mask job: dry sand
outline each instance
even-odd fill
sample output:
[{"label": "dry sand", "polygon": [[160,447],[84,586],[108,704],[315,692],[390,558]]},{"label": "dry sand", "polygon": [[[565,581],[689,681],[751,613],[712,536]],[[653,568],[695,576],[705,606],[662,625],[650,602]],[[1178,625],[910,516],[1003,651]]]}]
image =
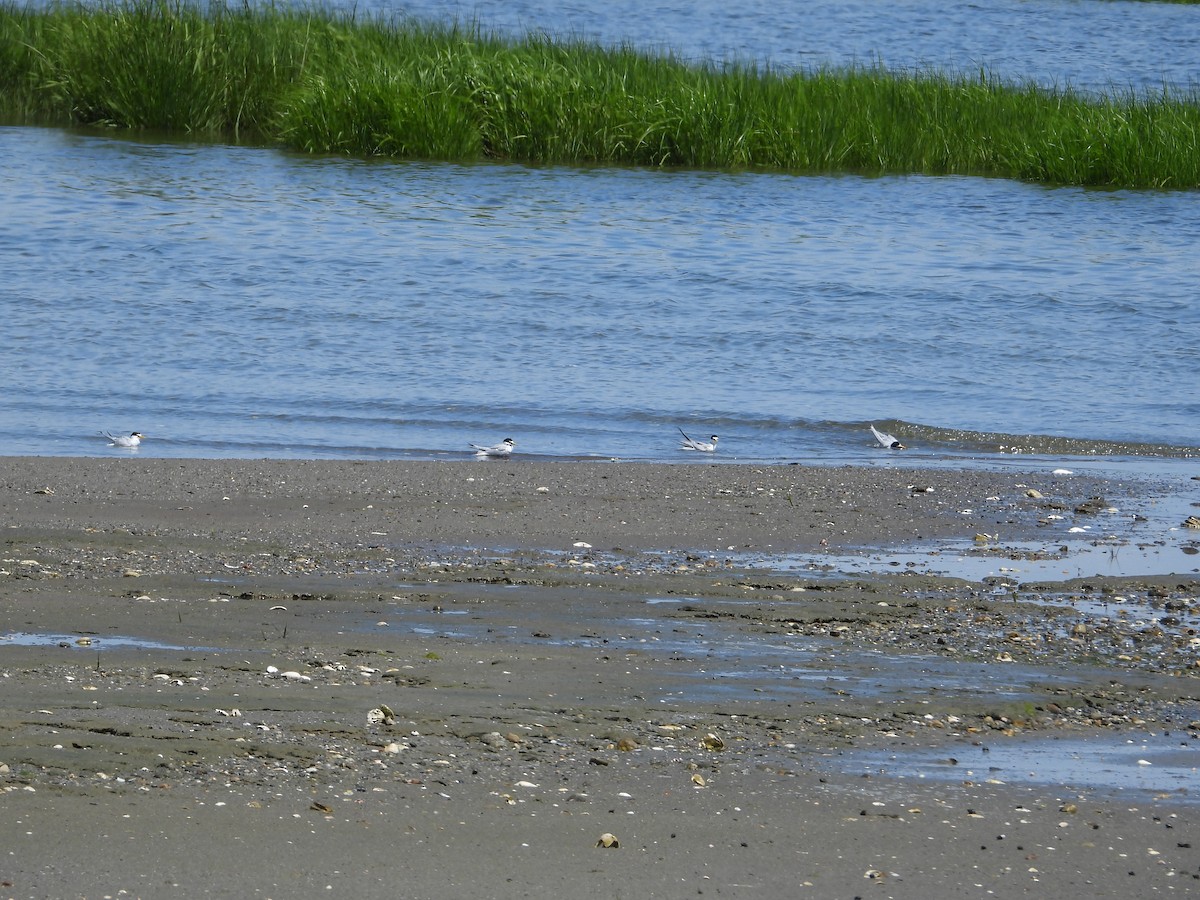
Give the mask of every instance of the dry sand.
[{"label": "dry sand", "polygon": [[[708,465],[496,462],[422,463],[19,458],[3,460],[0,675],[0,895],[15,897],[725,897],[1200,896],[1200,667],[1196,576],[1084,580],[1060,585],[974,584],[907,569],[889,577],[779,570],[774,559],[1001,532],[1015,542],[1139,502],[1129,486],[1041,473]],[[1127,741],[1159,752],[1141,780],[1096,778],[1088,746],[1099,755]],[[1068,758],[1084,746],[1077,770],[1049,782],[989,760]]]}]

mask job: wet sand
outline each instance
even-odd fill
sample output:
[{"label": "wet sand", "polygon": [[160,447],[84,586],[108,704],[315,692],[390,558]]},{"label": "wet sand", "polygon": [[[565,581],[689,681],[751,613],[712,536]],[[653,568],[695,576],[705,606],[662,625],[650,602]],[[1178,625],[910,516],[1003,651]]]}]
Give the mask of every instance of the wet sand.
[{"label": "wet sand", "polygon": [[[1115,528],[1145,500],[1134,485],[1032,472],[527,462],[345,462],[5,458],[0,473],[0,507],[5,527],[0,579],[0,762],[4,847],[0,895],[15,897],[379,897],[722,896],[903,897],[1199,895],[1200,617],[1195,573],[1133,579],[1087,578],[1059,584],[972,583],[906,568],[889,575],[839,577],[836,571],[781,571],[770,560],[986,535],[985,550],[1048,536],[1068,546],[1073,522]],[[1097,781],[1084,758],[1077,774],[1049,784],[987,761],[1070,739],[1117,745],[1150,737],[1163,749],[1135,786]],[[934,760],[919,776],[907,760]],[[620,846],[596,847],[607,832]]]}]

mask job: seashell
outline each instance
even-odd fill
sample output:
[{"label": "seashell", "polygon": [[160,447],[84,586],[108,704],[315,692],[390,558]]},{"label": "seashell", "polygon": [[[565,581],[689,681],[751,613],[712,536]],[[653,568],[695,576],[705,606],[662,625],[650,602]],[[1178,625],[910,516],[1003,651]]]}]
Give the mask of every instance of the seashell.
[{"label": "seashell", "polygon": [[370,725],[382,724],[387,725],[393,725],[395,721],[395,716],[392,710],[385,705],[370,710],[367,714],[367,724]]},{"label": "seashell", "polygon": [[406,747],[398,742],[391,742],[383,747],[383,752],[390,754],[397,754]]},{"label": "seashell", "polygon": [[597,842],[596,846],[609,849],[620,848],[619,840],[611,833],[606,832],[602,834]]},{"label": "seashell", "polygon": [[129,568],[131,569],[124,569],[122,573],[123,577],[139,577],[143,574],[140,570]]},{"label": "seashell", "polygon": [[573,543],[573,547],[583,549],[591,549],[592,545],[584,541],[578,541]]},{"label": "seashell", "polygon": [[694,786],[701,788],[706,787],[706,781],[703,776],[697,773],[691,776],[691,780]]},{"label": "seashell", "polygon": [[75,644],[79,646],[90,646],[92,643],[92,639],[89,637],[80,637],[75,640]]},{"label": "seashell", "polygon": [[710,732],[704,737],[702,742],[706,749],[713,751],[720,751],[725,749],[725,744],[722,738],[715,734]]},{"label": "seashell", "polygon": [[617,744],[617,750],[624,752],[629,752],[638,749],[638,745],[637,742],[629,738],[621,738]]},{"label": "seashell", "polygon": [[1200,529],[1200,516],[1191,515],[1184,521],[1183,525],[1188,528],[1196,529]]},{"label": "seashell", "polygon": [[269,665],[265,671],[267,675],[273,676],[278,674],[279,669],[273,665]]},{"label": "seashell", "polygon": [[282,673],[278,676],[284,679],[295,682],[309,682],[313,679],[309,676],[293,670],[289,670]]},{"label": "seashell", "polygon": [[1041,499],[1044,495],[1039,491],[1035,489],[1031,488],[1025,492],[1025,496],[1032,499]]}]

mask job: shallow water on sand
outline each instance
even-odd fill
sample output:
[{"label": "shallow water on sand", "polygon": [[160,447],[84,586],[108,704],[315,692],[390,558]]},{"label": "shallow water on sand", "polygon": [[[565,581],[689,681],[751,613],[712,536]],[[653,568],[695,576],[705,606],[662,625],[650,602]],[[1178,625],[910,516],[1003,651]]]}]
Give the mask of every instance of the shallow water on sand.
[{"label": "shallow water on sand", "polygon": [[853,771],[846,763],[859,766],[862,773],[960,783],[971,780],[1013,784],[1052,785],[1067,793],[1098,788],[1151,795],[1167,795],[1180,802],[1200,803],[1200,795],[1195,792],[1200,765],[1200,742],[1183,729],[1174,732],[1154,733],[1107,733],[1010,741],[976,741],[975,745],[933,749],[907,748],[904,752],[857,751],[838,758],[838,771]]}]

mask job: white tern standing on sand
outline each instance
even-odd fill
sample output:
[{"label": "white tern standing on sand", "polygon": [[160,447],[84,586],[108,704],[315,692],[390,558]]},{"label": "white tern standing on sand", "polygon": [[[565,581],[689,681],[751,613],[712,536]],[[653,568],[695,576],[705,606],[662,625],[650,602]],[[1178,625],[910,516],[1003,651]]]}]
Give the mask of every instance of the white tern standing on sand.
[{"label": "white tern standing on sand", "polygon": [[481,457],[501,458],[510,456],[515,446],[515,441],[511,438],[505,438],[501,443],[488,447],[471,443],[470,445],[476,452],[476,456]]}]

